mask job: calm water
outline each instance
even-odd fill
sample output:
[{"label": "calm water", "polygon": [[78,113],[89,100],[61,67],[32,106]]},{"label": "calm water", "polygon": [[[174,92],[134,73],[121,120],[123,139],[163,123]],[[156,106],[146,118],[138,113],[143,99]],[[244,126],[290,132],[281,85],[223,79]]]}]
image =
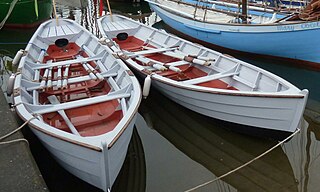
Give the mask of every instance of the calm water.
[{"label": "calm water", "polygon": [[[148,99],[143,101],[139,111],[139,115],[124,165],[113,188],[113,192],[126,191],[171,192],[184,191],[211,180],[233,169],[250,160],[277,144],[277,142],[237,133],[230,130],[238,127],[235,125],[216,120],[197,114],[174,103],[153,89]],[[280,147],[246,167],[222,179],[200,188],[194,191],[296,191],[303,192],[320,191],[320,140],[320,124],[311,119],[317,116],[313,111],[320,113],[320,79],[319,72],[310,71],[304,69],[291,67],[272,61],[259,60],[254,58],[242,57],[243,59],[270,71],[288,80],[300,88],[308,88],[311,92],[305,116],[307,121],[302,132]],[[25,129],[25,135],[30,140],[32,151],[50,191],[99,191],[99,190],[83,182],[67,172],[57,164],[30,131]],[[98,8],[93,1],[78,0],[66,1],[59,0],[56,5],[60,17],[71,18],[83,25],[93,33],[99,36],[96,23]],[[35,29],[29,30],[0,30],[0,54],[1,58],[13,57],[18,49],[24,48]],[[148,25],[152,25],[158,28],[163,28],[163,24],[157,16],[151,12],[147,4],[110,3],[114,13],[123,13]],[[6,69],[1,67],[1,83],[4,89],[6,85]]]}]

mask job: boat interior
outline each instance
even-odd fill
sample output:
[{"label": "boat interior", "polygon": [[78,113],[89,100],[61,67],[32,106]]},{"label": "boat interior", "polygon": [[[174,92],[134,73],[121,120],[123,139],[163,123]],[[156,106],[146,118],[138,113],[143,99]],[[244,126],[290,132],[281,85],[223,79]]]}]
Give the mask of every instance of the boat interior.
[{"label": "boat interior", "polygon": [[126,20],[119,17],[114,17],[112,22],[103,22],[103,26],[106,33],[119,47],[128,58],[130,63],[136,63],[140,66],[135,67],[148,73],[154,73],[162,76],[182,83],[186,85],[195,85],[205,87],[230,90],[266,92],[278,92],[287,90],[288,86],[283,83],[278,79],[270,77],[266,72],[226,55],[206,49],[200,45],[189,43],[167,33],[140,25],[130,20]]},{"label": "boat interior", "polygon": [[[103,134],[112,130],[122,118],[122,114],[121,110],[117,110],[119,106],[119,102],[115,99],[114,100],[108,101],[102,103],[65,110],[66,114],[81,136],[94,136]],[[97,78],[65,85],[60,88],[56,86],[48,87],[43,91],[39,93],[39,103],[43,105],[51,103],[47,98],[51,95],[55,95],[58,99],[60,103],[67,103],[71,101],[79,100],[108,94],[111,90],[110,85],[105,81]],[[52,68],[50,76],[45,74],[45,69],[40,70],[40,74],[43,78],[50,77],[51,81],[63,80],[69,78],[75,78],[91,74],[89,73],[102,73],[97,69],[97,65],[94,61],[90,61],[85,64],[87,67],[80,63],[75,63],[67,68],[67,66],[61,67],[60,75],[64,70],[63,76],[59,75],[59,68],[55,67]],[[66,47],[61,48],[56,45],[51,45],[48,47],[47,54],[43,59],[43,63],[51,62],[64,61],[81,57],[86,59],[89,56],[74,43],[69,43]],[[47,124],[67,132],[71,132],[66,122],[61,115],[56,112],[43,114],[43,119]],[[89,67],[94,69],[95,71],[90,72],[88,69]]]},{"label": "boat interior", "polygon": [[[110,59],[111,55],[104,48],[81,31],[75,35],[83,38],[73,38],[72,35],[63,35],[59,37],[52,43],[48,45],[42,44],[32,44],[33,50],[27,55],[24,67],[22,70],[22,87],[26,87],[21,91],[26,108],[32,113],[41,115],[41,120],[55,128],[83,137],[100,135],[112,131],[123,117],[130,104],[130,96],[133,88],[125,69],[121,69],[115,58]],[[46,38],[38,36],[39,40],[46,42],[53,41],[53,37]],[[39,49],[40,46],[47,46],[46,49]],[[77,42],[78,40],[82,41],[86,38],[85,42]],[[108,66],[104,64],[108,60]],[[48,31],[44,34],[50,34]]]}]

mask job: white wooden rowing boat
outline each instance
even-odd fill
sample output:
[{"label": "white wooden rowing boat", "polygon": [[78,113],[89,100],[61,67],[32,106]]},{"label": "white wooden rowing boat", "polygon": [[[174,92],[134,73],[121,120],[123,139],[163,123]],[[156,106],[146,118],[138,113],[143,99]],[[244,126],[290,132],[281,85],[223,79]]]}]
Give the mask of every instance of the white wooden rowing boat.
[{"label": "white wooden rowing boat", "polygon": [[101,45],[96,37],[74,21],[65,19],[50,20],[42,24],[34,34],[26,48],[25,52],[20,61],[14,83],[13,96],[16,110],[20,117],[29,123],[32,130],[60,164],[71,173],[85,181],[105,191],[110,190],[122,166],[125,157],[135,121],[138,107],[141,100],[141,91],[139,83],[133,74],[121,60],[114,57],[108,47]]},{"label": "white wooden rowing boat", "polygon": [[144,77],[151,76],[153,86],[157,88],[164,94],[176,102],[192,110],[205,115],[219,119],[250,126],[287,132],[291,132],[295,131],[303,114],[308,94],[308,90],[301,90],[296,87],[285,80],[269,72],[247,63],[223,54],[214,51],[174,36],[119,15],[101,17],[98,21],[98,25],[102,35],[113,40],[111,41],[106,40],[106,43],[131,67],[139,74]]}]

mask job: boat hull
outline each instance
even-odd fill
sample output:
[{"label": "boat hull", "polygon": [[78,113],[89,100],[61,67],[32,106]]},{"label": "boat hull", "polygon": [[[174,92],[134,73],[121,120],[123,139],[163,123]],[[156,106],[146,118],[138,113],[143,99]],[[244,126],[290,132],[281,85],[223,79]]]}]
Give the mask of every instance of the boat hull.
[{"label": "boat hull", "polygon": [[[13,89],[13,97],[17,114],[29,124],[35,134],[62,166],[71,173],[83,180],[105,191],[110,190],[123,164],[127,151],[141,98],[141,90],[138,81],[129,69],[121,60],[114,57],[110,49],[100,44],[98,38],[74,21],[66,19],[50,20],[40,25],[25,50],[29,53],[21,57],[18,68],[19,73],[15,74]],[[37,78],[37,83],[31,80]],[[38,59],[35,64],[34,58]]]},{"label": "boat hull", "polygon": [[[49,18],[50,18],[52,11],[52,4],[51,0],[38,0],[38,16],[36,15],[35,8],[35,4],[34,0],[21,0],[16,3],[10,15],[6,21],[4,26],[6,27],[15,28],[26,28],[24,27],[30,28],[34,27],[38,25]],[[6,0],[7,1],[2,1],[0,4],[0,21],[2,21],[6,16],[7,15],[12,1]]]},{"label": "boat hull", "polygon": [[[125,159],[128,146],[131,138],[135,120],[137,116],[135,116],[130,123],[123,133],[114,145],[106,151],[102,150],[97,150],[90,148],[81,146],[74,143],[69,142],[61,140],[60,138],[54,137],[36,128],[31,128],[32,131],[60,165],[65,169],[82,180],[105,191],[114,183],[121,168]],[[105,157],[109,157],[106,161]]]},{"label": "boat hull", "polygon": [[205,23],[187,18],[171,12],[151,3],[149,3],[151,7],[167,25],[181,33],[207,43],[233,50],[244,52],[277,57],[284,59],[294,60],[296,62],[301,62],[307,65],[320,69],[320,58],[318,54],[320,51],[320,39],[315,38],[320,30],[320,22],[314,22],[286,25],[265,25],[257,26],[253,25],[249,26]]},{"label": "boat hull", "polygon": [[230,122],[251,126],[282,131],[293,132],[298,128],[294,126],[291,126],[296,124],[290,120],[295,119],[300,121],[300,116],[296,115],[301,113],[301,111],[297,113],[296,108],[292,107],[293,106],[302,105],[303,100],[295,98],[269,98],[261,97],[243,96],[229,95],[215,94],[208,92],[204,92],[180,88],[173,85],[170,85],[160,81],[153,81],[153,85],[161,92],[169,98],[181,105],[200,114]]},{"label": "boat hull", "polygon": [[[144,97],[148,91],[150,84],[172,100],[185,107],[203,115],[226,121],[259,128],[264,129],[288,132],[294,132],[297,128],[305,107],[309,90],[301,90],[277,76],[257,67],[198,45],[192,43],[171,35],[162,31],[146,26],[120,16],[113,16],[113,24],[107,16],[99,20],[99,28],[103,35],[115,41],[118,46],[109,45],[133,70],[143,78],[145,78]],[[186,57],[177,61],[169,57],[171,55],[176,56],[180,55],[196,55],[199,60],[191,60],[199,63],[186,64]],[[171,48],[177,46],[180,52],[173,52],[159,53],[152,55],[152,51],[160,52],[169,47]],[[228,78],[230,69],[236,69],[239,74],[229,79]],[[169,66],[169,69],[163,71],[152,62],[160,63],[164,66]],[[119,40],[118,36],[126,33],[131,37],[124,40]],[[200,63],[202,58],[207,61],[211,60],[215,62],[208,65]],[[146,48],[146,45],[158,47],[163,47],[158,49],[150,48]],[[122,50],[128,50],[132,53],[120,52],[117,47]],[[179,70],[171,67],[180,67]],[[214,72],[219,70],[219,74]],[[223,72],[223,69],[228,69]]]}]

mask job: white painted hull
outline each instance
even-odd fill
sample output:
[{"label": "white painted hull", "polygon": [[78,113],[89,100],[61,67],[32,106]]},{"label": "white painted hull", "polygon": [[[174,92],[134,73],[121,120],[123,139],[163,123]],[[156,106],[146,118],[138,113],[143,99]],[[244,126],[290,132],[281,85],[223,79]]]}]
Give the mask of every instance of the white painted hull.
[{"label": "white painted hull", "polygon": [[189,109],[204,115],[222,120],[245,125],[267,129],[290,132],[294,132],[297,128],[297,125],[300,119],[301,110],[297,110],[295,106],[303,106],[303,100],[299,99],[295,99],[281,98],[270,98],[260,97],[244,96],[230,95],[216,94],[194,90],[191,90],[183,88],[178,88],[174,85],[170,85],[159,81],[152,81],[153,85],[161,92],[168,97],[179,104]]},{"label": "white painted hull", "polygon": [[[131,137],[136,117],[134,118],[122,134],[113,147],[106,151],[98,151],[87,148],[68,142],[62,141],[58,138],[52,137],[36,129],[31,129],[41,142],[52,155],[59,164],[65,169],[82,180],[98,188],[103,189],[105,188],[105,180],[111,186],[115,181],[125,159],[127,150]],[[108,159],[109,160],[105,160],[105,154]]]},{"label": "white painted hull", "polygon": [[[113,57],[111,50],[107,47],[100,44],[95,36],[78,24],[73,21],[65,19],[58,19],[59,25],[56,25],[56,20],[51,20],[44,23],[40,26],[31,39],[26,49],[29,53],[21,58],[14,83],[14,90],[13,97],[18,115],[30,125],[31,129],[59,163],[62,166],[71,173],[83,180],[105,191],[110,190],[123,164],[131,137],[139,105],[141,101],[141,89],[138,81],[126,65],[119,59]],[[101,78],[99,82],[106,86],[110,86],[110,93],[100,92],[100,95],[91,95],[88,90],[86,96],[68,100],[60,103],[46,103],[40,102],[40,94],[45,90],[51,89],[45,87],[47,82],[44,78],[32,81],[43,69],[47,67],[58,71],[52,75],[52,85],[58,95],[63,88],[59,87],[59,79],[55,76],[62,67],[66,74],[66,65],[78,65],[85,62],[79,60],[94,58],[90,61],[96,61],[96,74],[101,73]],[[57,112],[80,107],[90,106],[96,110],[101,110],[89,105],[92,105],[104,103],[109,98],[117,102],[117,111],[121,111],[121,115],[118,121],[111,125],[111,126],[90,114],[86,116],[76,116],[69,119],[70,123],[78,118],[82,121],[86,128],[96,128],[91,124],[100,123],[103,130],[99,132],[88,135],[75,134],[70,127],[71,132],[55,127],[44,120],[44,115],[53,112]],[[33,58],[41,58],[41,53],[50,54],[44,50],[49,50],[49,45],[54,45],[55,41],[64,37],[81,48],[78,55],[68,60],[58,61],[53,61],[42,64],[43,58],[37,61]],[[65,75],[69,83],[65,90],[74,88],[80,82],[86,89],[90,89],[85,85],[93,81],[88,69],[87,74],[71,76]],[[81,58],[80,52],[86,53],[89,57]],[[59,69],[55,69],[56,65],[63,66]],[[87,122],[92,117],[95,121]],[[125,90],[126,94],[120,93]],[[111,98],[118,95],[118,98]],[[70,52],[74,51],[70,48]],[[45,94],[53,94],[49,92]],[[112,74],[109,76],[105,74]]]},{"label": "white painted hull", "polygon": [[[154,87],[174,101],[185,107],[204,115],[223,120],[244,125],[273,130],[289,132],[294,132],[298,127],[299,122],[303,114],[308,95],[308,90],[301,90],[285,80],[269,72],[250,64],[198,45],[156,29],[138,23],[122,16],[113,16],[113,20],[111,23],[108,15],[106,17],[99,19],[99,29],[103,35],[111,39],[116,39],[117,34],[124,33],[139,39],[146,44],[146,42],[160,50],[166,48],[178,47],[179,52],[167,51],[172,55],[177,54],[196,55],[199,59],[203,57],[211,59],[212,63],[208,66],[200,64],[189,63],[189,66],[195,67],[193,69],[206,71],[206,75],[199,77],[193,77],[186,80],[174,79],[167,76],[161,76],[161,72],[147,64],[142,66],[130,58],[130,54],[141,53],[154,50],[147,47],[147,50],[132,52],[125,50],[121,53],[115,48],[115,52],[119,54],[127,54],[129,58],[122,57],[127,64],[135,70],[135,72],[144,78],[150,75]],[[225,88],[214,87],[215,85],[208,85],[200,84],[217,80],[217,79],[237,89],[232,90]],[[237,75],[228,73],[236,69]],[[163,65],[173,65],[171,63],[163,63]],[[129,26],[128,30],[125,26]]]}]

